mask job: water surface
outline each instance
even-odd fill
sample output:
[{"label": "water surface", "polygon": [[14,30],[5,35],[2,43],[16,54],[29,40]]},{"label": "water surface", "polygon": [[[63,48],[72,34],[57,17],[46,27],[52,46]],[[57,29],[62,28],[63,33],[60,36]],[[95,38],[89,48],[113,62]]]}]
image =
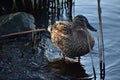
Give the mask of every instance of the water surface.
[{"label": "water surface", "polygon": [[[120,45],[120,35],[118,34],[120,34],[119,30],[120,32],[119,24],[120,26],[119,20],[120,22],[120,4],[119,6],[120,1],[118,0],[101,0],[102,16],[103,30],[104,38],[105,52],[106,74],[105,80],[120,80],[120,72],[119,74],[120,70],[120,55],[119,57],[120,53],[119,54],[120,49],[119,47]],[[77,14],[82,14],[86,16],[89,20],[89,21],[95,28],[99,29],[98,24],[98,19],[97,4],[97,0],[87,0],[83,1],[77,0],[75,2],[76,7],[75,5],[75,11],[73,15],[74,16],[79,15]],[[96,70],[97,76],[97,80],[99,80],[99,66],[98,51],[98,47],[97,47],[98,45],[96,35],[96,33],[92,33],[94,36],[96,40],[96,43],[93,51],[94,51],[98,54],[92,54],[94,59],[94,63]],[[82,58],[82,62],[85,66],[85,68],[89,74],[93,75],[92,70],[90,63],[90,55],[87,55]]]}]

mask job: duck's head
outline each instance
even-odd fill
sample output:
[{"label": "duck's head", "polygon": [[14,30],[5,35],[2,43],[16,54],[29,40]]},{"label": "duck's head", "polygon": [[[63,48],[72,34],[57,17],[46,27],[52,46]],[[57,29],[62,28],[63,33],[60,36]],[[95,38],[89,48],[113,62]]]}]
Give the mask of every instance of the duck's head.
[{"label": "duck's head", "polygon": [[97,30],[89,24],[89,23],[86,17],[82,15],[76,15],[78,16],[74,17],[73,22],[79,26],[80,26],[84,27],[86,23],[87,28],[91,30],[92,31],[98,32],[97,31]]}]

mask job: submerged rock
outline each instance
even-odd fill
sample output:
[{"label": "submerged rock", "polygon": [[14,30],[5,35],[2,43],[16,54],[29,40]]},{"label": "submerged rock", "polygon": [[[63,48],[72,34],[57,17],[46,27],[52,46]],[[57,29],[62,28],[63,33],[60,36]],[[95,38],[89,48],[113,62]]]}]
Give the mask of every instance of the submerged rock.
[{"label": "submerged rock", "polygon": [[30,30],[34,30],[36,28],[34,23],[35,21],[34,17],[31,15],[27,13],[23,12],[16,12],[18,13],[7,14],[9,15],[4,15],[0,17],[0,35],[12,33],[24,31]]}]

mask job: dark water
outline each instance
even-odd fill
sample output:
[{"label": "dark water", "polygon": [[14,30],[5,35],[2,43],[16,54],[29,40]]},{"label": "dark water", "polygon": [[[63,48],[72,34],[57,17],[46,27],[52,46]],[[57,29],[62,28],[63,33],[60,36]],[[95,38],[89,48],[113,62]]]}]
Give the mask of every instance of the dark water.
[{"label": "dark water", "polygon": [[[120,58],[119,54],[120,56],[119,50],[120,52],[120,42],[119,44],[120,40],[120,34],[119,36],[120,32],[119,33],[120,29],[119,27],[120,23],[119,25],[120,17],[120,4],[119,6],[120,1],[118,0],[101,0],[102,15],[103,29],[105,50],[105,55],[106,73],[105,80],[120,80]],[[76,5],[75,8],[75,13],[74,11],[73,16],[80,14],[82,14],[86,16],[89,20],[92,25],[98,29],[99,28],[98,25],[98,19],[97,4],[97,0],[83,0],[85,1],[76,0],[75,5]],[[85,65],[85,68],[89,74],[93,75],[90,61],[90,55],[87,55],[83,57],[81,62]],[[98,54],[94,54],[93,54],[95,69],[96,67],[97,79],[98,80],[99,80],[99,63]],[[96,39],[96,43],[93,51],[96,51],[94,52],[98,53],[98,47],[97,47],[98,45],[96,35],[96,33],[92,33]]]}]

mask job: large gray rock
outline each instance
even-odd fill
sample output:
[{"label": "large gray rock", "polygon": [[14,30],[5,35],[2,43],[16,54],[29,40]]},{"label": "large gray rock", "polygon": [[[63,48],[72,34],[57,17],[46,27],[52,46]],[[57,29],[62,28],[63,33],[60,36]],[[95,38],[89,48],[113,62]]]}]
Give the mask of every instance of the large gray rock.
[{"label": "large gray rock", "polygon": [[34,24],[35,20],[33,16],[27,13],[23,12],[19,12],[15,13],[6,15],[0,17],[0,35],[12,33],[24,31],[30,30],[34,30],[35,29],[35,25]]}]

